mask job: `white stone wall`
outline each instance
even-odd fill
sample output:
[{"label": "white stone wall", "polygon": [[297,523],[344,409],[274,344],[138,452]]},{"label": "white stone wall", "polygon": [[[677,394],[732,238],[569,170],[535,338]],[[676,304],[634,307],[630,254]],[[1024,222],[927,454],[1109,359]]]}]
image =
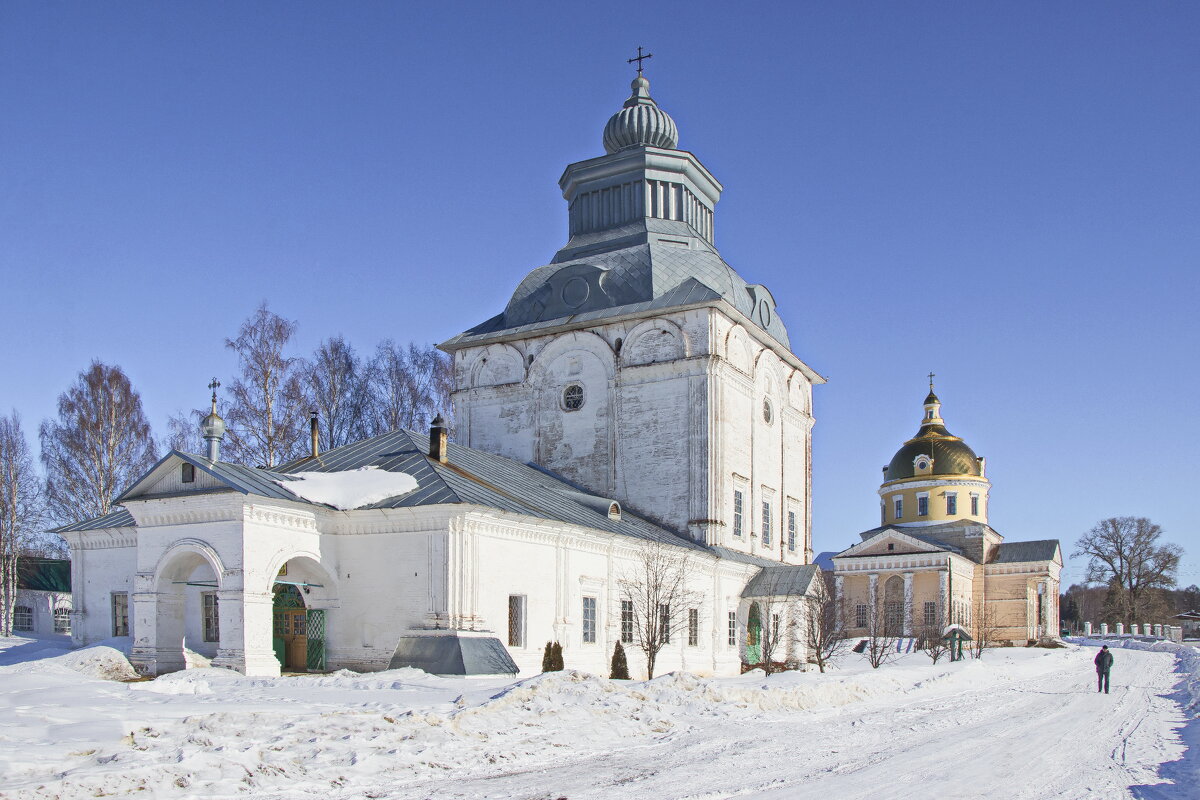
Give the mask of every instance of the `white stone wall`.
[{"label": "white stone wall", "polygon": [[28,631],[18,631],[18,633],[31,633],[39,635],[51,635],[55,634],[54,623],[54,610],[64,608],[70,610],[72,606],[72,597],[69,592],[65,593],[40,590],[19,589],[16,596],[14,607],[28,607],[32,613],[32,629]]},{"label": "white stone wall", "polygon": [[[791,356],[760,331],[745,328],[715,308],[702,308],[607,323],[585,331],[533,335],[501,343],[463,348],[455,353],[455,402],[459,441],[469,446],[544,465],[600,495],[614,497],[631,510],[699,540],[794,563],[811,560],[811,382],[786,359]],[[733,488],[745,483],[748,529],[740,539],[732,536]],[[586,401],[580,410],[568,412],[562,406],[562,391],[573,382],[583,386]],[[762,501],[772,501],[772,547],[761,545]],[[796,551],[786,551],[787,510],[797,513]],[[770,423],[763,416],[764,400],[771,404]]]},{"label": "white stone wall", "polygon": [[72,621],[72,642],[80,646],[90,644],[112,637],[112,595],[115,591],[128,593],[132,612],[133,581],[136,570],[136,541],[134,528],[66,533],[64,537],[71,549],[72,591],[73,616]]}]

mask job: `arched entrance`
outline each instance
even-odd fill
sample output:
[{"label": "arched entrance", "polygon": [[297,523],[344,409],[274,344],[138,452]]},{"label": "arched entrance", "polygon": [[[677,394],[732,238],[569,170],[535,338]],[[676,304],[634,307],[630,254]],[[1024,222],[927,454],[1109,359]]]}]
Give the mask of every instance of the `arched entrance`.
[{"label": "arched entrance", "polygon": [[899,576],[893,574],[884,584],[884,621],[885,625],[884,632],[886,636],[899,636],[903,632],[904,604],[904,580]]},{"label": "arched entrance", "polygon": [[275,656],[283,670],[291,672],[322,671],[326,670],[326,648],[327,612],[335,595],[328,573],[312,558],[301,556],[290,559],[279,568],[272,585],[272,643]]},{"label": "arched entrance", "polygon": [[761,641],[762,627],[761,610],[758,602],[753,602],[750,607],[748,617],[745,656],[745,662],[751,666],[760,664],[762,660],[762,646]]},{"label": "arched entrance", "polygon": [[220,584],[219,567],[214,567],[215,554],[205,551],[204,546],[178,545],[164,556],[157,573],[154,602],[154,674],[162,674],[183,669],[188,665],[185,649],[211,659],[216,657],[220,642],[218,590]]}]

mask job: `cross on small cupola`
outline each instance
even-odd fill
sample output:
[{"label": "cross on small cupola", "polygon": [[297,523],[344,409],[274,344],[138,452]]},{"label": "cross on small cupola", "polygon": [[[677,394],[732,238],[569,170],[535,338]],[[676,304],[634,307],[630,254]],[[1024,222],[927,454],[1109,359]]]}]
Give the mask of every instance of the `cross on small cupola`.
[{"label": "cross on small cupola", "polygon": [[638,55],[634,58],[627,59],[627,63],[637,63],[637,71],[640,76],[643,72],[643,61],[653,57],[652,53],[643,54],[643,49],[640,45],[638,48]]}]

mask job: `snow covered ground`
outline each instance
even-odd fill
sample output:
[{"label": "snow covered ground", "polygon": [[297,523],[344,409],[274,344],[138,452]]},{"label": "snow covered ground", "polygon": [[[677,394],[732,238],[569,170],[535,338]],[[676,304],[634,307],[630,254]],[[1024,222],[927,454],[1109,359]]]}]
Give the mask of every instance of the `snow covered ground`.
[{"label": "snow covered ground", "polygon": [[1117,649],[1112,695],[1095,693],[1092,643],[1058,650],[997,648],[978,661],[932,666],[922,654],[906,656],[873,672],[855,655],[834,672],[710,679],[675,673],[649,682],[615,682],[571,671],[514,682],[497,679],[443,679],[414,670],[250,680],[223,670],[199,668],[144,682],[121,682],[132,675],[120,650],[127,642],[68,653],[62,640],[0,639],[0,798],[156,797],[353,798],[690,798],[896,798],[920,795],[941,798],[1200,798],[1200,650],[1164,645],[1152,650]]}]

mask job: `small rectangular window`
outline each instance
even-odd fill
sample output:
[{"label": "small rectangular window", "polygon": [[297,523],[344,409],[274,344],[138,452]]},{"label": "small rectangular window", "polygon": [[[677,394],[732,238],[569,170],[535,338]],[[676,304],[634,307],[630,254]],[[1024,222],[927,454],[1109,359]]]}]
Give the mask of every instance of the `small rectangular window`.
[{"label": "small rectangular window", "polygon": [[857,628],[865,628],[867,625],[867,606],[864,604],[857,604],[855,611],[855,623]]},{"label": "small rectangular window", "polygon": [[597,601],[595,597],[583,597],[582,604],[582,620],[583,624],[582,639],[584,643],[595,643],[596,639],[597,621],[596,617]]},{"label": "small rectangular window", "polygon": [[903,517],[903,497],[896,497],[894,500],[894,518],[898,520]]},{"label": "small rectangular window", "polygon": [[688,645],[694,647],[699,645],[699,632],[698,609],[693,608],[688,610]]},{"label": "small rectangular window", "polygon": [[184,483],[190,483],[195,481],[195,466],[189,463],[183,463],[181,469],[181,481]]},{"label": "small rectangular window", "polygon": [[71,634],[70,609],[60,607],[54,609],[53,615],[54,623],[54,632],[58,634]]},{"label": "small rectangular window", "polygon": [[203,610],[203,641],[208,642],[219,642],[219,621],[218,600],[216,592],[205,592],[201,594]]},{"label": "small rectangular window", "polygon": [[796,549],[796,515],[794,511],[788,511],[788,525],[787,544],[788,550],[794,552]]},{"label": "small rectangular window", "polygon": [[733,535],[740,538],[743,534],[743,492],[735,489],[733,501]]},{"label": "small rectangular window", "polygon": [[659,604],[659,621],[660,641],[664,644],[669,644],[671,637],[671,625],[670,608],[668,604]]},{"label": "small rectangular window", "polygon": [[924,604],[924,624],[927,626],[932,626],[936,624],[937,618],[937,607],[936,602],[926,601]]},{"label": "small rectangular window", "polygon": [[928,495],[919,495],[917,499],[917,516],[928,516]]},{"label": "small rectangular window", "polygon": [[762,501],[762,544],[769,547],[771,543],[772,525],[771,503],[767,501]]},{"label": "small rectangular window", "polygon": [[33,608],[26,606],[14,606],[13,611],[12,622],[14,630],[24,632],[32,632],[34,628],[33,617]]},{"label": "small rectangular window", "polygon": [[634,612],[632,600],[621,600],[621,615],[620,619],[621,631],[621,641],[624,643],[632,643],[634,640]]},{"label": "small rectangular window", "polygon": [[128,594],[123,592],[111,594],[112,625],[113,637],[123,637],[129,635],[128,612]]},{"label": "small rectangular window", "polygon": [[508,645],[512,647],[524,647],[526,642],[526,596],[510,595],[508,599]]},{"label": "small rectangular window", "polygon": [[729,647],[737,647],[737,616],[735,611],[730,611],[728,614],[728,618],[727,643]]},{"label": "small rectangular window", "polygon": [[971,496],[971,516],[979,516],[979,495],[973,494]]},{"label": "small rectangular window", "polygon": [[957,515],[957,495],[954,493],[950,493],[946,495],[946,511],[947,515]]}]

